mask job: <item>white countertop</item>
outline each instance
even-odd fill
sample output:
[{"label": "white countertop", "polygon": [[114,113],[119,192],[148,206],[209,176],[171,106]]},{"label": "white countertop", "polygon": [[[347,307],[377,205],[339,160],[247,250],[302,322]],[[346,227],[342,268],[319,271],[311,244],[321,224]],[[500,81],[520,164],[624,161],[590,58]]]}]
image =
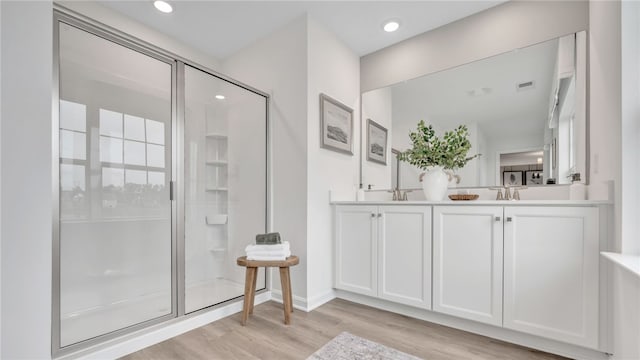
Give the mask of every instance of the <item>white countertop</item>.
[{"label": "white countertop", "polygon": [[500,201],[494,200],[453,201],[449,200],[436,202],[434,201],[393,201],[383,200],[381,201],[373,200],[371,201],[331,201],[331,205],[425,205],[444,206],[459,205],[476,206],[480,205],[505,206],[544,206],[548,205],[559,206],[586,206],[611,205],[613,202],[602,200],[519,200],[515,201],[511,200],[504,200]]},{"label": "white countertop", "polygon": [[600,252],[604,257],[617,264],[628,271],[637,276],[640,277],[640,255],[634,255],[617,253],[609,252]]}]

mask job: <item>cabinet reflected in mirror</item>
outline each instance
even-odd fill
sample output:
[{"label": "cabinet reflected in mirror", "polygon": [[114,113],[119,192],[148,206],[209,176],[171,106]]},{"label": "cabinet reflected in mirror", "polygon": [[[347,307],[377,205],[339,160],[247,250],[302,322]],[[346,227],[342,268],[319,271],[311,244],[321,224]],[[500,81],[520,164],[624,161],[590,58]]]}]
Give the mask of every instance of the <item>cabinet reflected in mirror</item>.
[{"label": "cabinet reflected in mirror", "polygon": [[587,156],[586,135],[586,32],[580,32],[446,70],[371,91],[362,94],[362,120],[370,119],[389,129],[389,143],[385,151],[391,160],[386,166],[369,161],[363,156],[362,173],[362,184],[374,184],[376,189],[400,187],[404,189],[421,188],[418,178],[423,171],[405,162],[396,161],[397,151],[406,151],[411,145],[409,135],[421,120],[433,126],[439,136],[461,124],[468,126],[472,147],[468,155],[480,153],[481,157],[470,161],[464,168],[455,171],[461,179],[457,187],[480,187],[513,184],[532,186],[552,184],[568,184],[578,176],[585,182]]}]

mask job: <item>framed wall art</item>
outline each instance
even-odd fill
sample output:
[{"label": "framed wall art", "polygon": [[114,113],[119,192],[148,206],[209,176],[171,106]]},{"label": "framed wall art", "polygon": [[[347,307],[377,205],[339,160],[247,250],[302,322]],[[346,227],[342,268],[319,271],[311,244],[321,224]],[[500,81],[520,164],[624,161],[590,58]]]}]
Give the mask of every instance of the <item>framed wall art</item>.
[{"label": "framed wall art", "polygon": [[353,110],[345,105],[330,97],[324,94],[320,94],[320,111],[321,141],[320,143],[322,148],[353,155]]},{"label": "framed wall art", "polygon": [[504,171],[503,174],[503,185],[506,186],[519,186],[523,185],[523,172],[521,171]]},{"label": "framed wall art", "polygon": [[367,121],[367,160],[373,162],[386,165],[387,161],[386,160],[387,138],[388,130],[369,118]]}]

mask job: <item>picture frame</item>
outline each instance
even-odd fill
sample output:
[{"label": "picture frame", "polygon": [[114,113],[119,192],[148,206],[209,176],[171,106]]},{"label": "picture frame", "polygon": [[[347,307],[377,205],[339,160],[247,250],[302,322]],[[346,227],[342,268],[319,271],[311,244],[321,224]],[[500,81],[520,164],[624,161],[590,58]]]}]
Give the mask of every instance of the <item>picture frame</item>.
[{"label": "picture frame", "polygon": [[541,170],[527,170],[529,171],[525,171],[525,177],[523,186],[524,185],[543,185],[543,171]]},{"label": "picture frame", "polygon": [[523,172],[521,171],[503,171],[503,186],[519,186],[523,185]]},{"label": "picture frame", "polygon": [[387,150],[388,130],[384,127],[371,119],[367,119],[367,160],[373,162],[378,163],[383,165],[387,165]]},{"label": "picture frame", "polygon": [[553,170],[555,170],[557,165],[557,138],[553,138],[551,146],[551,166]]},{"label": "picture frame", "polygon": [[326,95],[321,93],[320,96],[320,147],[326,149],[346,154],[353,155],[353,140],[354,136],[353,119],[353,109]]}]

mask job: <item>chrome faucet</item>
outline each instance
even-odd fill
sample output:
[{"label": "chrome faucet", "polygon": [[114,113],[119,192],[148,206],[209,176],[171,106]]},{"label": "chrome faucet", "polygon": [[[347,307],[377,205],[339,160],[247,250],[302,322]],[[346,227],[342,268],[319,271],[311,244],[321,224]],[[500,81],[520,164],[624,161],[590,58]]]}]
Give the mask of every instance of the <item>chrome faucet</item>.
[{"label": "chrome faucet", "polygon": [[394,190],[387,192],[392,192],[393,194],[392,200],[394,201],[398,201],[402,200],[402,195],[400,190],[397,186]]},{"label": "chrome faucet", "polygon": [[503,188],[501,187],[491,187],[488,189],[493,190],[497,190],[496,201],[504,200],[504,199],[502,191]]},{"label": "chrome faucet", "polygon": [[512,200],[511,192],[510,190],[510,186],[505,186],[505,193],[504,200]]},{"label": "chrome faucet", "polygon": [[388,192],[393,193],[392,201],[407,201],[408,199],[408,193],[412,191],[413,190],[407,190],[403,191],[397,187],[393,190],[389,190]]},{"label": "chrome faucet", "polygon": [[520,200],[520,197],[519,190],[523,190],[528,188],[525,186],[516,186],[518,187],[514,187],[513,200]]},{"label": "chrome faucet", "polygon": [[[525,186],[506,186],[504,187],[490,187],[489,190],[497,190],[496,201],[504,200],[520,200],[520,195],[519,190],[523,190],[528,188]],[[504,197],[502,192],[503,188],[505,190]],[[513,194],[510,192],[513,188]]]}]

